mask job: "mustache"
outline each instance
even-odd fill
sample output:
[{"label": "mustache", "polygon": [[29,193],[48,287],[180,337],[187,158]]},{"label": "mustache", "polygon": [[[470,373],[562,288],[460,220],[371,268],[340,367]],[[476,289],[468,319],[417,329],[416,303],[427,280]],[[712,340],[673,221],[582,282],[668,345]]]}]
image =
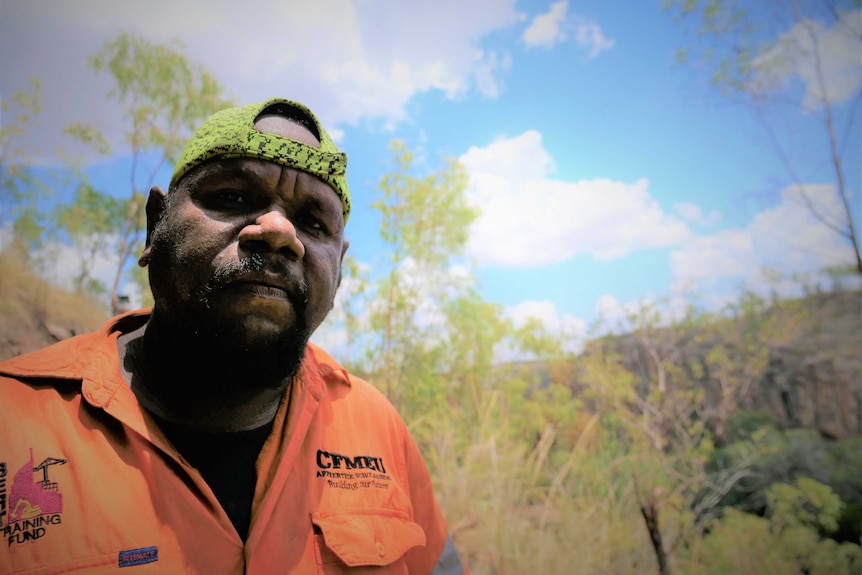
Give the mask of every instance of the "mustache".
[{"label": "mustache", "polygon": [[295,287],[295,291],[291,291],[288,295],[293,300],[295,305],[303,307],[308,303],[308,286],[290,267],[287,262],[280,258],[264,258],[263,254],[253,253],[248,256],[235,261],[228,262],[216,268],[210,278],[201,290],[200,301],[209,307],[208,303],[209,295],[223,288],[233,282],[241,275],[249,273],[258,273],[263,271],[286,278]]}]

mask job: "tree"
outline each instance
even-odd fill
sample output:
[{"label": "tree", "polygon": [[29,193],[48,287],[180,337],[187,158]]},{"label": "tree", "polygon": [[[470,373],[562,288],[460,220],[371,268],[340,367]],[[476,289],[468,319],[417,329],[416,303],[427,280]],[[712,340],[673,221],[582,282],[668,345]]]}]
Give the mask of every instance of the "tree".
[{"label": "tree", "polygon": [[[382,178],[378,186],[378,200],[371,205],[381,214],[381,236],[389,248],[387,270],[375,283],[369,305],[371,330],[375,335],[368,348],[367,369],[397,407],[401,407],[405,393],[420,395],[429,388],[416,379],[434,373],[433,348],[442,336],[442,302],[455,296],[460,278],[449,269],[465,248],[470,225],[479,213],[468,203],[465,192],[467,181],[463,167],[453,160],[447,160],[443,168],[421,176],[415,174],[414,156],[401,141],[393,141],[393,169]],[[408,376],[412,379],[409,389],[405,389],[402,383]]]},{"label": "tree", "polygon": [[[748,476],[762,449],[756,437],[737,446],[734,459],[723,466],[709,465],[715,454],[715,441],[725,436],[726,418],[743,403],[748,389],[765,370],[769,336],[773,338],[775,329],[758,301],[744,295],[740,310],[727,316],[698,313],[689,305],[681,316],[669,300],[661,304],[645,302],[627,315],[628,335],[607,337],[588,344],[588,353],[604,358],[605,365],[594,373],[602,375],[617,372],[612,385],[590,385],[587,396],[599,408],[615,412],[626,453],[636,464],[629,470],[632,492],[655,558],[658,573],[665,575],[678,572],[684,550],[697,542],[710,520],[721,514],[721,501],[742,480]],[[637,379],[623,387],[625,366],[632,371],[629,379]]]},{"label": "tree", "polygon": [[42,230],[41,217],[35,204],[39,187],[32,174],[31,167],[32,160],[30,151],[18,144],[17,139],[24,135],[36,122],[42,106],[41,80],[31,77],[29,89],[16,91],[9,100],[3,100],[0,112],[4,116],[12,115],[12,121],[6,121],[0,124],[0,231],[5,230],[8,224],[13,223],[13,244],[20,246],[34,242],[40,237]]},{"label": "tree", "polygon": [[[191,62],[173,47],[159,44],[124,32],[103,45],[99,52],[90,58],[90,65],[98,73],[109,73],[115,84],[106,96],[121,103],[126,124],[123,133],[124,143],[129,146],[132,161],[129,176],[129,195],[126,201],[116,249],[116,269],[110,290],[112,307],[119,310],[118,289],[129,259],[140,250],[145,220],[146,191],[153,185],[160,169],[175,162],[188,135],[206,117],[229,104],[224,98],[222,89],[214,77],[201,66]],[[66,132],[82,141],[95,144],[103,152],[108,152],[107,139],[100,130],[82,122],[67,126]]]},{"label": "tree", "polygon": [[[742,0],[664,0],[664,6],[679,22],[694,27],[697,43],[680,50],[679,60],[707,70],[710,85],[722,96],[750,108],[763,125],[772,146],[788,176],[808,210],[822,223],[846,241],[853,254],[855,272],[862,274],[862,259],[857,216],[851,204],[851,191],[846,172],[847,166],[854,166],[858,158],[851,156],[849,165],[845,160],[849,138],[859,139],[859,121],[856,112],[862,98],[858,55],[862,49],[862,11],[859,0],[776,0],[768,3]],[[830,213],[817,203],[812,187],[804,181],[791,148],[791,140],[780,137],[775,112],[787,106],[816,119],[823,136],[825,154],[820,161],[830,166],[834,188],[840,206],[839,213]],[[853,105],[841,126],[837,108],[846,101]],[[806,85],[801,97],[798,85],[791,82],[794,77]],[[839,69],[840,60],[849,60],[849,68]]]},{"label": "tree", "polygon": [[766,518],[729,509],[711,525],[710,531],[697,546],[691,547],[683,562],[687,573],[706,575],[732,573],[757,573],[783,575],[796,573],[830,575],[859,573],[862,563],[862,550],[856,545],[822,538],[819,533],[835,529],[842,504],[829,487],[810,479],[801,478],[790,484],[777,483],[768,489],[769,512]]},{"label": "tree", "polygon": [[115,235],[115,231],[122,222],[124,215],[123,202],[108,194],[97,190],[88,183],[83,182],[78,185],[72,203],[59,206],[56,211],[56,219],[59,229],[64,230],[78,250],[80,257],[80,270],[75,279],[74,288],[77,294],[84,293],[86,286],[93,285],[92,270],[100,256],[109,257],[115,249],[111,242]]}]

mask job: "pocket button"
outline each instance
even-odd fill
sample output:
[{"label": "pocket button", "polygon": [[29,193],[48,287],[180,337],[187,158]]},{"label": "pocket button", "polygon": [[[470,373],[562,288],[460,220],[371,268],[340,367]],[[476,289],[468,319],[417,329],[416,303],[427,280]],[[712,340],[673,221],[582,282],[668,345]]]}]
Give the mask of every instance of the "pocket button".
[{"label": "pocket button", "polygon": [[382,557],[385,555],[385,547],[380,541],[376,541],[376,549],[378,553],[379,556]]}]

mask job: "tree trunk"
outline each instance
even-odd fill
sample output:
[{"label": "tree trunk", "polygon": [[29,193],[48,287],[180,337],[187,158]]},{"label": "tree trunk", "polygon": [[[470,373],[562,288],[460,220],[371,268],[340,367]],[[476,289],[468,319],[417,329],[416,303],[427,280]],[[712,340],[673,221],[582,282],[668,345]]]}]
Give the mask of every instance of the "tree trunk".
[{"label": "tree trunk", "polygon": [[658,518],[658,509],[653,499],[648,502],[641,502],[639,506],[647,528],[654,551],[657,559],[659,575],[671,575],[671,570],[667,554],[664,548]]}]

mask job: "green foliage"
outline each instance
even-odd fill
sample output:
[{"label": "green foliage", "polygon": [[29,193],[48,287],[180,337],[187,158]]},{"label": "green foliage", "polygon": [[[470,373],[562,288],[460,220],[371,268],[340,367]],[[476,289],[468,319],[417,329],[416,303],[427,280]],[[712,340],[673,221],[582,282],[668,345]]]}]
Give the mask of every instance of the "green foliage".
[{"label": "green foliage", "polygon": [[113,255],[114,248],[111,244],[116,229],[121,224],[128,209],[126,203],[106,193],[94,189],[90,184],[82,182],[78,186],[71,202],[57,207],[55,212],[56,222],[59,229],[65,231],[80,253],[80,272],[75,279],[75,293],[83,293],[86,287],[90,293],[104,293],[106,288],[91,277],[92,267],[98,258],[107,258]]},{"label": "green foliage", "polygon": [[[106,42],[98,52],[90,58],[90,64],[97,73],[108,73],[116,83],[106,96],[122,103],[130,124],[125,133],[125,138],[135,154],[140,151],[157,150],[166,162],[173,164],[176,160],[188,134],[206,117],[230,103],[222,97],[222,89],[214,77],[200,65],[189,62],[183,54],[171,46],[157,43],[125,32],[114,39]],[[88,133],[78,124],[78,133]]]},{"label": "green foliage", "polygon": [[[373,273],[348,256],[343,264],[345,297],[333,315],[346,328],[350,367],[380,387],[400,410],[424,452],[455,540],[474,573],[656,573],[660,560],[665,573],[860,573],[862,564],[859,546],[823,538],[831,532],[858,543],[862,500],[862,438],[828,442],[812,431],[782,429],[774,417],[751,410],[752,389],[770,378],[774,348],[789,344],[808,317],[796,304],[745,293],[718,314],[698,314],[691,304],[680,314],[665,301],[641,306],[626,318],[626,334],[579,341],[571,334],[553,332],[538,319],[515,326],[501,306],[481,299],[465,251],[469,228],[479,213],[467,200],[467,175],[456,161],[446,158],[439,169],[422,172],[404,142],[392,142],[392,170],[378,183],[376,208],[387,253]],[[125,261],[140,248],[146,190],[159,167],[173,162],[189,129],[224,103],[214,78],[173,49],[125,34],[106,44],[90,61],[97,72],[110,74],[116,83],[109,96],[122,103],[129,123],[123,133],[135,156],[125,202],[80,181],[73,202],[56,210],[56,224],[86,255],[76,283],[79,291],[98,294],[106,289],[93,281],[89,265],[99,256],[118,259],[117,282]],[[717,41],[681,51],[682,59],[716,62],[714,81],[724,88],[753,89],[759,57],[770,46],[759,44],[759,21],[749,19],[748,5],[720,0],[667,2],[683,18],[700,18],[700,35]],[[22,110],[14,123],[2,128],[3,208],[15,204],[19,236],[34,241],[41,236],[44,217],[28,206],[27,156],[7,145],[31,125],[41,102],[36,83],[31,93],[16,95],[12,102]],[[92,127],[78,122],[65,131],[102,154],[111,150],[107,139]],[[732,53],[722,52],[719,40],[737,38]],[[143,269],[134,274],[149,304]]]},{"label": "green foliage", "polygon": [[473,289],[443,303],[442,310],[446,320],[448,337],[446,346],[442,348],[441,366],[446,366],[448,395],[456,405],[470,409],[473,416],[478,417],[482,408],[481,400],[487,375],[493,369],[495,345],[500,342],[509,324],[503,320],[501,305],[485,302]]},{"label": "green foliage", "polygon": [[[0,112],[5,120],[0,127],[0,231],[12,223],[13,243],[21,255],[26,255],[30,246],[39,242],[44,230],[44,214],[37,208],[36,201],[40,193],[47,191],[34,177],[31,168],[33,152],[19,142],[38,121],[42,108],[41,80],[32,77],[29,82],[29,90],[18,90],[8,100],[4,99],[0,104]],[[0,244],[0,249],[7,247]]]},{"label": "green foliage", "polygon": [[728,441],[728,420],[751,394],[752,387],[766,377],[769,367],[771,348],[780,344],[794,333],[804,315],[790,305],[768,308],[766,300],[752,292],[744,292],[739,301],[725,306],[720,315],[722,319],[712,324],[708,332],[702,332],[698,337],[699,343],[710,346],[704,361],[706,380],[706,392],[714,399],[710,402],[716,406],[707,414],[709,422],[718,442],[723,444]]},{"label": "green foliage", "polygon": [[756,3],[742,0],[663,0],[663,8],[674,16],[675,20],[688,29],[695,41],[678,50],[678,61],[696,66],[701,65],[710,75],[710,85],[725,96],[732,97],[767,87],[759,78],[769,72],[774,63],[766,58],[775,44],[779,35],[790,27],[795,19],[789,2],[776,3],[774,11]]},{"label": "green foliage", "polygon": [[[114,81],[114,86],[106,95],[121,104],[128,123],[124,131],[124,140],[129,145],[133,161],[129,176],[130,188],[122,222],[115,228],[119,239],[115,245],[116,269],[110,291],[113,309],[119,309],[118,289],[129,259],[141,250],[145,223],[145,194],[155,183],[155,178],[161,167],[175,163],[186,138],[201,121],[231,103],[223,97],[223,90],[212,75],[201,66],[191,62],[172,46],[164,45],[127,33],[123,33],[114,39],[106,42],[97,53],[90,58],[90,64],[97,73],[108,73]],[[91,146],[98,152],[106,153],[111,149],[107,138],[92,126],[79,122],[67,126],[66,133]],[[141,273],[132,276],[140,283]],[[146,293],[146,282],[139,286]]]},{"label": "green foliage", "polygon": [[771,522],[780,529],[792,529],[798,527],[806,527],[827,533],[832,533],[838,528],[838,521],[843,505],[841,501],[828,486],[807,477],[802,476],[797,478],[793,484],[777,483],[769,487],[766,492],[769,505]]},{"label": "green foliage", "polygon": [[777,484],[795,484],[800,481],[815,481],[828,487],[841,502],[842,506],[831,528],[821,524],[818,528],[822,534],[833,534],[838,540],[856,542],[860,540],[862,525],[859,511],[862,507],[862,437],[853,437],[837,441],[824,439],[811,430],[799,429],[779,430],[770,415],[742,412],[732,419],[732,425],[740,430],[736,436],[737,440],[715,451],[710,458],[708,469],[711,474],[725,472],[751,456],[754,448],[757,456],[745,475],[721,500],[720,508],[734,507],[741,510],[763,514],[770,510],[770,489]]},{"label": "green foliage", "polygon": [[801,477],[790,484],[777,482],[767,490],[770,508],[769,519],[726,508],[723,517],[712,524],[709,533],[683,558],[684,572],[695,574],[745,573],[806,574],[850,574],[862,572],[862,549],[858,546],[822,538],[818,533],[835,531],[842,503],[829,487],[809,478]]},{"label": "green foliage", "polygon": [[[467,229],[477,214],[466,199],[466,181],[459,166],[446,161],[439,170],[423,175],[403,144],[393,144],[393,173],[381,181],[377,207],[388,246],[380,266],[364,267],[348,256],[343,265],[343,282],[332,318],[346,328],[351,368],[377,385],[397,404],[425,456],[454,541],[474,573],[658,573],[660,557],[663,573],[860,573],[859,520],[862,503],[862,439],[827,441],[812,431],[784,429],[775,418],[752,410],[753,389],[774,377],[771,351],[805,340],[812,349],[838,350],[804,336],[803,328],[814,323],[800,304],[746,294],[718,314],[698,314],[691,305],[681,313],[669,313],[668,301],[645,305],[627,317],[627,332],[580,341],[534,320],[514,324],[500,305],[481,299],[469,263],[462,258]],[[80,183],[74,203],[58,210],[57,221],[65,232],[85,244],[137,208]],[[100,290],[82,273],[82,291]]]},{"label": "green foliage", "polygon": [[78,141],[92,147],[95,152],[101,155],[106,155],[110,153],[111,149],[110,141],[96,128],[83,122],[75,122],[68,125],[64,128],[64,134],[69,136]]},{"label": "green foliage", "polygon": [[828,458],[829,484],[844,501],[854,503],[862,508],[862,436],[857,436],[838,441],[831,445]]},{"label": "green foliage", "polygon": [[[435,381],[443,375],[437,367],[446,354],[442,346],[445,330],[441,322],[444,306],[461,291],[463,282],[449,270],[456,257],[463,253],[470,225],[479,212],[466,201],[466,176],[462,167],[454,161],[446,160],[442,169],[423,175],[416,175],[413,155],[401,141],[392,143],[393,169],[378,184],[378,200],[371,205],[381,214],[381,235],[389,247],[387,271],[370,287],[370,327],[374,336],[367,349],[364,368],[386,392],[392,401],[407,414],[427,411],[427,405],[418,400],[438,398],[432,405],[440,403],[441,396],[434,391]],[[411,386],[403,385],[409,377]]]},{"label": "green foliage", "polygon": [[778,427],[774,417],[769,413],[758,411],[752,411],[745,409],[740,409],[732,414],[728,419],[727,426],[727,442],[732,445],[737,442],[743,442],[752,438],[758,433],[762,431],[774,430]]},{"label": "green foliage", "polygon": [[468,204],[464,192],[467,184],[465,171],[455,160],[447,159],[442,169],[420,176],[414,174],[414,156],[400,140],[391,143],[393,169],[381,179],[378,188],[378,199],[371,206],[381,214],[381,236],[392,248],[392,267],[398,266],[408,257],[412,258],[420,268],[427,266],[436,269],[445,269],[455,256],[462,254],[468,237],[469,226],[478,215],[478,210]]},{"label": "green foliage", "polygon": [[833,575],[845,574],[850,575],[862,572],[862,552],[858,545],[838,544],[834,541],[820,539],[816,531],[810,527],[799,525],[781,525],[769,520],[729,508],[722,519],[715,522],[709,534],[690,551],[681,563],[683,573],[695,575],[723,575],[729,573],[755,573],[768,575],[811,574]]}]

